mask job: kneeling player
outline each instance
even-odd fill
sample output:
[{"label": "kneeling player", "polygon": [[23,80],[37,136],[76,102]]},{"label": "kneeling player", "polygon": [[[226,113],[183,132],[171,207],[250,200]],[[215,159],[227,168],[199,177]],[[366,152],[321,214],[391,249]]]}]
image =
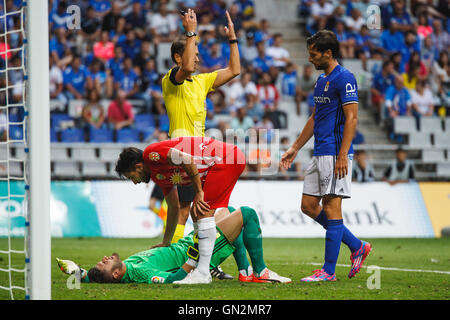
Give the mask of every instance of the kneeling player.
[{"label": "kneeling player", "polygon": [[[92,268],[88,272],[76,265],[73,261],[57,259],[59,267],[67,274],[80,273],[82,282],[115,283],[177,283],[185,278],[196,267],[198,255],[194,233],[190,234],[167,247],[158,247],[132,255],[124,261],[120,260],[118,254],[114,253],[110,257],[105,257]],[[231,214],[226,210],[222,210],[216,214],[216,240],[210,265],[214,267],[220,264],[233,253],[239,270],[239,281],[244,282],[269,282],[290,283],[291,279],[280,276],[267,268],[263,259],[262,236],[258,216],[254,209],[243,207],[237,210],[229,207]],[[242,250],[247,250],[251,260],[252,268],[242,253]],[[180,283],[190,283],[184,281]]]}]

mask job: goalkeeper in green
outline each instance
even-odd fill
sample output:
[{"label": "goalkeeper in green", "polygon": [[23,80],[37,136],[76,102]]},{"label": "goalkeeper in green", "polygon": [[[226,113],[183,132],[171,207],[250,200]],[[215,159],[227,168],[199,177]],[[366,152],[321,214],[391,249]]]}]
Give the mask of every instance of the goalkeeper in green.
[{"label": "goalkeeper in green", "polygon": [[[113,283],[171,283],[190,284],[182,280],[195,269],[198,258],[197,239],[192,231],[190,234],[167,247],[158,247],[132,255],[122,262],[117,253],[105,257],[88,271],[81,268],[72,261],[56,259],[61,270],[68,274],[79,273],[82,282]],[[263,259],[262,236],[258,216],[253,208],[243,207],[236,210],[229,206],[230,215],[226,210],[221,210],[215,215],[216,225],[216,240],[210,264],[215,267],[222,263],[226,258],[233,254],[239,271],[239,282],[273,282],[290,283],[291,279],[281,276],[267,268]],[[246,251],[250,255],[251,267],[247,258]]]}]

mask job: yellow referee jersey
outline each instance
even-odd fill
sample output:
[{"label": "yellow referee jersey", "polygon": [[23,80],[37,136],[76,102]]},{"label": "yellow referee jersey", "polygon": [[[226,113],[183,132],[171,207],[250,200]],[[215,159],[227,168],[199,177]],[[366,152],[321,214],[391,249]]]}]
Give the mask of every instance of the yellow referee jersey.
[{"label": "yellow referee jersey", "polygon": [[205,101],[207,94],[213,90],[213,85],[217,75],[217,71],[210,73],[204,73],[192,76],[192,80],[188,79],[181,83],[176,82],[174,70],[178,70],[176,66],[168,72],[164,77],[162,81],[162,86],[163,96],[169,119],[170,128],[169,133],[170,138],[186,136],[204,136],[205,132],[206,108]]}]

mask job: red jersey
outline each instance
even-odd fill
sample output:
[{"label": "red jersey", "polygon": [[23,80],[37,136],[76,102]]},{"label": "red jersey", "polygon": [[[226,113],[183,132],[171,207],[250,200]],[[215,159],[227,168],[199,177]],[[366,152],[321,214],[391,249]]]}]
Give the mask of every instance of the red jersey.
[{"label": "red jersey", "polygon": [[[209,172],[220,170],[229,170],[228,166],[245,165],[245,156],[236,146],[205,137],[182,137],[156,143],[150,145],[144,150],[143,157],[144,164],[151,170],[151,178],[163,191],[164,195],[167,195],[175,185],[187,185],[191,184],[191,180],[184,170],[179,166],[169,164],[167,157],[170,149],[176,149],[182,152],[190,155],[194,158],[194,162],[197,166],[202,184],[204,183]],[[172,162],[177,164],[177,159],[172,155]]]}]

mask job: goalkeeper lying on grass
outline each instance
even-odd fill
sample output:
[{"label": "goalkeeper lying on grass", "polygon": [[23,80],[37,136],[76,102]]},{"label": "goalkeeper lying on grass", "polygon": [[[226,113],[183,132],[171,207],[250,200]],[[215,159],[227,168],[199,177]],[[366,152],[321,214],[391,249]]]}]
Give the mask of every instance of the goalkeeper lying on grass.
[{"label": "goalkeeper lying on grass", "polygon": [[[197,241],[192,231],[190,234],[167,247],[158,247],[132,255],[128,259],[121,261],[118,254],[114,252],[110,257],[105,257],[88,271],[81,268],[72,261],[57,259],[60,269],[67,274],[79,273],[82,282],[113,283],[176,283],[186,277],[188,273],[195,269],[198,258]],[[289,283],[291,279],[280,276],[266,267],[263,257],[262,238],[259,221],[256,211],[248,207],[242,207],[237,210],[229,207],[230,214],[225,210],[219,211],[215,216],[217,229],[216,240],[210,266],[215,267],[220,264],[233,253],[239,270],[239,282],[274,282]],[[246,250],[249,254],[252,266],[248,262]]]}]

